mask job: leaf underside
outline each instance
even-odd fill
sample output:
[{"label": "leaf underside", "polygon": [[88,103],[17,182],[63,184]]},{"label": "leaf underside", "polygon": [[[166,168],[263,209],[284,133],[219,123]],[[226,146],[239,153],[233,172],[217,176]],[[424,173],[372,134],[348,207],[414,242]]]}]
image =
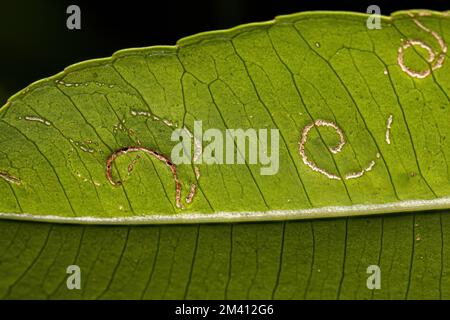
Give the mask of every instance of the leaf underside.
[{"label": "leaf underside", "polygon": [[[412,11],[381,18],[382,30],[367,30],[366,15],[346,13],[304,13],[278,17],[272,22],[247,25],[224,31],[206,33],[180,40],[177,46],[123,50],[106,59],[94,60],[72,66],[56,76],[39,81],[12,97],[0,112],[0,218],[53,222],[49,223],[0,220],[0,297],[8,298],[135,298],[156,299],[209,298],[213,299],[420,298],[450,298],[450,281],[447,261],[449,216],[446,211],[415,213],[420,210],[449,208],[448,136],[450,132],[448,110],[450,86],[446,44],[450,34],[450,19],[447,13]],[[121,148],[138,145],[168,157],[175,144],[169,138],[176,127],[194,131],[194,120],[203,120],[203,128],[278,129],[280,133],[279,172],[274,175],[260,175],[261,165],[177,165],[184,208],[177,207],[175,182],[167,164],[144,152],[129,153],[115,161],[111,174],[123,183],[113,186],[106,172],[107,159]],[[65,268],[74,263],[82,269],[82,290],[67,290]],[[382,290],[367,290],[368,265],[379,265],[382,271]],[[411,214],[370,217],[352,216],[414,210]],[[301,155],[301,139],[308,125],[313,125],[305,144],[305,155]],[[330,149],[338,143],[340,130],[346,142],[340,153]],[[183,201],[193,183],[197,188],[192,203]],[[152,224],[214,222],[223,223],[164,226]],[[226,221],[284,220],[267,222],[230,224]],[[309,220],[315,218],[342,216],[346,219]],[[317,125],[319,119],[338,128]],[[90,223],[122,226],[86,226]]]}]

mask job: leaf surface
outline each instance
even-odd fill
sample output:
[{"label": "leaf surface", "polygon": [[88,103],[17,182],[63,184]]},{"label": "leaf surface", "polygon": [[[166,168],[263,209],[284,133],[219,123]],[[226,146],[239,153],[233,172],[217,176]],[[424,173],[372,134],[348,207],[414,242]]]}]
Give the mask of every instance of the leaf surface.
[{"label": "leaf surface", "polygon": [[[449,77],[446,45],[450,30],[449,14],[413,11],[382,18],[382,30],[367,30],[366,15],[343,13],[307,13],[278,17],[274,22],[253,24],[226,31],[206,33],[181,40],[176,47],[155,47],[120,51],[111,58],[80,63],[51,78],[41,80],[12,97],[0,111],[0,218],[45,221],[53,223],[0,221],[0,295],[4,298],[231,298],[297,299],[308,298],[448,298],[448,215],[447,211],[361,218],[351,216],[449,207],[448,142]],[[107,159],[119,149],[139,145],[167,157],[176,143],[169,139],[175,128],[185,128],[194,133],[194,120],[203,120],[203,130],[239,128],[278,129],[280,133],[280,171],[274,175],[260,175],[261,165],[199,165],[200,177],[196,176],[195,165],[177,165],[177,171],[181,184],[183,209],[177,207],[175,181],[166,163],[145,152],[129,153],[115,160],[111,175],[123,184],[112,186],[106,173]],[[152,225],[130,226],[136,224],[277,220],[341,216],[346,219],[309,220],[232,224]],[[65,268],[74,263],[82,269],[82,290],[67,291]],[[379,265],[382,271],[382,290],[367,290],[368,265]],[[191,205],[184,200],[193,184],[198,188]],[[346,144],[336,153],[340,132]],[[124,224],[120,226],[85,226],[89,224]],[[302,135],[307,136],[302,155]]]},{"label": "leaf surface", "polygon": [[[0,222],[0,296],[5,299],[248,299],[450,299],[450,264],[447,258],[450,253],[450,216],[448,211],[440,213],[431,212],[371,217],[357,217],[345,219],[305,220],[264,223],[124,226],[63,225],[32,222],[4,221]],[[74,264],[81,268],[81,290],[68,290],[66,268]],[[381,272],[381,290],[369,290],[366,285],[369,275],[366,268],[371,265],[379,265]]]}]

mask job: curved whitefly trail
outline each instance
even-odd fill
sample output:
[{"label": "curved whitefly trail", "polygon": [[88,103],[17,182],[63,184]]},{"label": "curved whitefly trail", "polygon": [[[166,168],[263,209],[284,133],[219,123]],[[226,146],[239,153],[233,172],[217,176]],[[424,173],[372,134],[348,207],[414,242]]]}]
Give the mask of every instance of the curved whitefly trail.
[{"label": "curved whitefly trail", "polygon": [[[190,191],[187,197],[186,198],[186,203],[190,204],[192,202],[197,190],[197,185],[194,183],[192,183],[190,187]],[[195,173],[195,177],[197,181],[197,183],[200,178],[200,171],[198,167],[196,166],[194,167]]]},{"label": "curved whitefly trail", "polygon": [[302,131],[302,133],[299,145],[299,152],[304,163],[314,171],[320,173],[324,175],[330,179],[341,180],[340,177],[325,170],[319,167],[313,162],[309,159],[306,153],[305,147],[310,130],[315,126],[318,127],[324,126],[334,128],[339,137],[339,143],[333,147],[329,147],[329,150],[334,154],[340,152],[345,143],[344,135],[341,129],[333,122],[319,119],[314,122],[305,126]]},{"label": "curved whitefly trail", "polygon": [[[430,34],[435,38],[438,43],[440,48],[440,52],[435,51],[427,44],[421,40],[413,39],[404,41],[404,43],[399,47],[398,52],[397,61],[402,70],[410,76],[416,78],[423,79],[430,75],[432,71],[442,67],[448,49],[442,37],[436,32],[428,28],[415,18],[414,14],[410,13],[409,14],[415,24],[422,30]],[[413,46],[418,46],[426,50],[428,54],[427,61],[432,67],[424,70],[425,71],[420,71],[414,70],[407,66],[406,65],[404,59],[404,54],[405,50]],[[426,12],[422,12],[418,14],[421,16],[427,16],[430,15]]]},{"label": "curved whitefly trail", "polygon": [[[308,157],[306,153],[305,146],[308,139],[308,135],[310,131],[313,127],[329,127],[334,129],[336,133],[339,137],[339,141],[337,145],[329,148],[331,153],[336,154],[340,152],[346,143],[343,131],[334,122],[318,119],[313,122],[307,125],[303,128],[299,145],[299,153],[301,157],[304,164],[305,164],[314,171],[322,174],[326,176],[327,178],[335,180],[342,180],[342,178],[318,166],[312,161]],[[367,166],[359,171],[345,174],[344,179],[347,180],[358,178],[363,176],[367,172],[371,171],[375,165],[375,161],[372,160]],[[380,154],[377,154],[376,158],[379,158]]]},{"label": "curved whitefly trail", "polygon": [[[202,141],[200,140],[194,135],[185,127],[184,126],[184,130],[188,133],[190,137],[194,139],[194,152],[192,160],[194,164],[198,162],[198,161],[202,155],[201,156],[202,148]],[[190,190],[188,195],[186,198],[186,203],[190,204],[192,202],[197,190],[197,185],[193,182],[190,187]],[[195,165],[194,165],[195,179],[197,180],[197,184],[201,176],[199,167]]]},{"label": "curved whitefly trail", "polygon": [[[112,166],[115,160],[119,157],[126,154],[133,152],[137,152],[141,151],[146,153],[165,163],[169,168],[173,176],[175,181],[176,193],[176,205],[178,208],[182,208],[181,199],[181,184],[178,177],[176,167],[170,160],[170,159],[159,153],[153,150],[148,148],[142,147],[128,146],[130,147],[125,147],[116,151],[107,159],[106,164],[106,176],[108,180],[113,186],[117,186],[123,183],[120,181],[115,181],[112,176]],[[127,169],[130,170],[130,165]]]},{"label": "curved whitefly trail", "polygon": [[371,171],[373,168],[375,164],[375,161],[372,160],[367,167],[362,169],[362,170],[357,172],[351,173],[345,175],[345,179],[349,180],[350,179],[355,179],[361,177],[367,172]]},{"label": "curved whitefly trail", "polygon": [[[112,177],[112,164],[118,157],[127,153],[142,151],[155,157],[166,164],[170,169],[175,181],[176,194],[175,198],[176,208],[185,209],[181,201],[181,194],[182,190],[181,183],[178,177],[176,166],[169,158],[154,150],[142,146],[140,141],[138,140],[138,146],[130,146],[120,149],[115,152],[107,159],[106,166],[106,175],[109,182],[114,186],[122,183],[119,181],[114,181]],[[131,115],[137,117],[143,117],[152,119],[156,121],[162,121],[167,126],[171,128],[178,128],[177,124],[169,120],[161,118],[147,111],[135,110],[130,110]],[[201,155],[196,151],[201,149],[201,142],[186,128],[184,128],[192,139],[193,136],[195,145],[193,159],[193,163],[195,163]],[[187,204],[192,203],[197,191],[197,184],[192,182],[189,189],[189,192],[185,200]],[[128,174],[130,175],[134,169],[137,162],[140,158],[138,154],[128,166]],[[200,178],[200,170],[198,166],[194,166],[195,178],[197,183]]]}]

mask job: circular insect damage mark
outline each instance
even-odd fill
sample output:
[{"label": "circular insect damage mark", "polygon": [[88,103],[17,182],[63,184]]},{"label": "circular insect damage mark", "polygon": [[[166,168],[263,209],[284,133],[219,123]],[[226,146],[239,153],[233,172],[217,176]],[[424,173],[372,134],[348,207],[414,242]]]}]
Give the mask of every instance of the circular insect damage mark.
[{"label": "circular insect damage mark", "polygon": [[[174,163],[167,157],[156,151],[149,148],[144,147],[140,146],[127,146],[116,151],[110,155],[106,162],[106,176],[109,182],[114,186],[118,186],[122,184],[122,181],[114,180],[112,174],[112,166],[115,160],[121,156],[129,153],[138,152],[143,152],[148,154],[152,156],[166,164],[169,168],[171,172],[175,182],[175,203],[177,208],[183,209],[184,207],[181,202],[181,198],[182,186],[177,173],[177,169]],[[188,195],[186,201],[189,205],[192,201],[196,192],[197,186],[194,184],[192,184]],[[128,173],[132,172],[138,158],[135,158],[132,163],[128,167]],[[198,179],[200,175],[196,169],[196,178]]]},{"label": "circular insect damage mark", "polygon": [[[399,47],[398,52],[397,61],[402,70],[407,74],[412,77],[421,79],[425,78],[430,75],[432,71],[442,67],[447,51],[447,47],[442,37],[436,32],[426,27],[420,22],[415,18],[413,14],[409,14],[415,24],[421,29],[426,32],[432,35],[434,39],[438,42],[440,48],[439,52],[434,50],[427,44],[424,41],[415,39],[407,40]],[[428,56],[426,59],[430,66],[431,67],[422,71],[415,70],[409,67],[405,63],[404,54],[406,49],[413,47],[413,46],[417,46],[427,51]]]},{"label": "circular insect damage mark", "polygon": [[[328,147],[331,153],[336,154],[340,152],[346,143],[343,131],[334,122],[318,119],[313,122],[307,125],[303,128],[299,145],[299,152],[303,162],[305,164],[314,171],[322,174],[326,176],[327,178],[335,180],[342,180],[340,177],[321,168],[308,158],[305,148],[308,139],[308,135],[310,131],[313,127],[329,127],[334,129],[336,133],[339,137],[339,141],[336,145],[332,147]],[[345,180],[353,179],[361,177],[367,172],[371,171],[375,165],[375,161],[371,161],[367,166],[359,171],[355,172],[347,173],[344,177]]]}]

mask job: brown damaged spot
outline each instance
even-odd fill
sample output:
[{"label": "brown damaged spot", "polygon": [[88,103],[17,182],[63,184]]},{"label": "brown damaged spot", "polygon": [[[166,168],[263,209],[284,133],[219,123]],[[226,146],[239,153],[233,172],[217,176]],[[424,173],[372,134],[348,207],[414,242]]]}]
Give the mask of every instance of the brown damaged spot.
[{"label": "brown damaged spot", "polygon": [[131,162],[128,166],[128,174],[130,175],[134,169],[134,168],[136,164],[140,158],[140,157],[138,154]]},{"label": "brown damaged spot", "polygon": [[6,181],[13,184],[20,185],[21,185],[21,180],[18,178],[11,175],[6,172],[2,171],[0,171],[0,178],[1,178]]}]

